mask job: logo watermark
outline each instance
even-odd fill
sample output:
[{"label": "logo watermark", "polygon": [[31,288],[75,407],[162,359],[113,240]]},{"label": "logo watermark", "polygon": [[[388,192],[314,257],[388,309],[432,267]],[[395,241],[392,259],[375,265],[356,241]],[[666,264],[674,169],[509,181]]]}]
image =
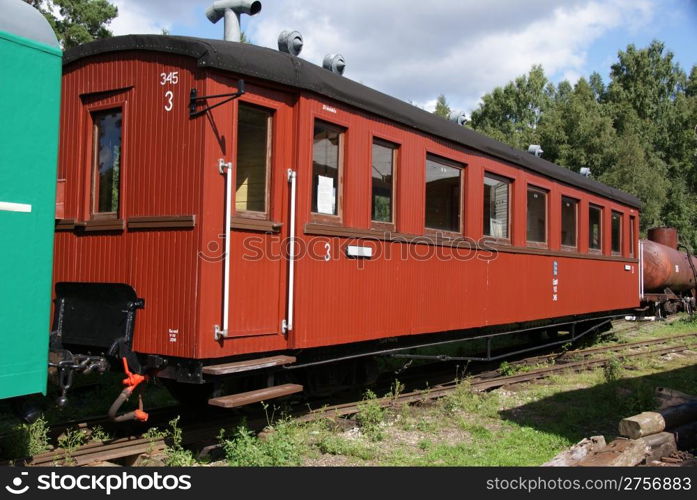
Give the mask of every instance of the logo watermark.
[{"label": "logo watermark", "polygon": [[28,472],[21,472],[20,476],[13,478],[11,485],[6,485],[5,488],[9,493],[16,495],[20,495],[25,493],[29,490],[29,486],[24,484],[23,478],[28,476]]},{"label": "logo watermark", "polygon": [[79,474],[50,472],[50,474],[41,474],[36,477],[36,484],[30,486],[26,480],[29,472],[21,472],[19,476],[13,478],[10,485],[6,485],[5,490],[14,495],[22,495],[30,490],[47,491],[72,491],[76,490],[103,493],[110,495],[115,492],[124,491],[172,491],[176,490],[185,491],[192,489],[191,476],[187,474],[163,474],[159,472],[155,472],[144,474],[135,474],[127,472],[108,474]]},{"label": "logo watermark", "polygon": [[[328,262],[348,258],[356,260],[358,269],[365,269],[365,262],[370,260],[423,262],[435,260],[441,262],[455,261],[464,262],[475,260],[489,262],[497,259],[499,251],[492,245],[493,239],[485,237],[478,240],[466,237],[449,238],[438,235],[408,236],[397,233],[384,232],[371,237],[315,236],[294,238],[275,236],[249,235],[242,238],[242,260],[250,262],[289,260],[293,248],[293,256],[296,261],[307,259],[315,261]],[[217,241],[209,241],[205,251],[199,252],[199,258],[210,263],[221,262],[225,257],[224,242],[225,234],[220,234]],[[350,257],[347,251],[348,247],[370,248],[369,257]]]}]

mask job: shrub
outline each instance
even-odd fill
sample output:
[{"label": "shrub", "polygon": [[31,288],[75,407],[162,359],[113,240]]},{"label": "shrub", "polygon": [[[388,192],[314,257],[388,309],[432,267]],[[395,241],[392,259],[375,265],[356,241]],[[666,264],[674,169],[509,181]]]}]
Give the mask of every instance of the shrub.
[{"label": "shrub", "polygon": [[275,425],[265,439],[260,439],[244,425],[238,426],[229,438],[225,438],[225,433],[221,432],[219,438],[228,463],[233,466],[288,466],[300,464],[301,446],[301,440],[298,432],[289,421],[281,421]]},{"label": "shrub", "polygon": [[364,399],[358,406],[358,411],[356,417],[357,422],[362,432],[372,441],[378,441],[382,440],[384,436],[383,425],[382,426],[387,411],[382,406],[376,396],[372,391],[368,390],[365,394]]}]

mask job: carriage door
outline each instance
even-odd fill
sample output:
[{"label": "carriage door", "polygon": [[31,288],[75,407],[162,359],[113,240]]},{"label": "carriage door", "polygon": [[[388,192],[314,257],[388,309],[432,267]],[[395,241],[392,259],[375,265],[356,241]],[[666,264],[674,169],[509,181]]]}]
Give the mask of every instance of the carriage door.
[{"label": "carriage door", "polygon": [[292,167],[292,104],[287,96],[274,92],[248,88],[248,93],[237,102],[233,155],[233,196],[231,232],[230,270],[229,337],[282,334],[281,325],[286,313],[288,263],[282,244],[288,233],[289,193],[288,168]]}]

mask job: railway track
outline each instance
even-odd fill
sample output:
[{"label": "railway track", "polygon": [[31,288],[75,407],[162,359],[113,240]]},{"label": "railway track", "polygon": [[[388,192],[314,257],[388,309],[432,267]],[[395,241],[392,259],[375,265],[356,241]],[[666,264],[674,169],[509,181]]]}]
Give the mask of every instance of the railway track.
[{"label": "railway track", "polygon": [[[619,357],[624,360],[641,357],[657,356],[684,351],[697,346],[696,342],[686,342],[697,339],[697,332],[669,338],[593,348],[577,351],[571,351],[557,355],[553,354],[533,357],[515,364],[521,365],[533,362],[538,363],[544,360],[558,360],[554,365],[511,375],[503,376],[495,372],[484,373],[468,380],[472,390],[483,391],[516,384],[535,381],[568,371],[585,371],[608,364],[609,358],[597,359],[588,359],[595,355],[606,353],[621,353]],[[427,389],[410,392],[379,400],[384,405],[405,404],[438,399],[453,392],[461,381],[452,381]],[[330,418],[345,417],[354,414],[358,411],[360,403],[349,403],[327,407],[309,412],[307,416],[301,417],[300,420],[313,420],[318,415]],[[625,350],[633,350],[673,342],[684,341],[678,345],[645,351],[622,353]],[[587,359],[575,360],[577,356]]]},{"label": "railway track", "polygon": [[[697,332],[671,337],[535,356],[509,365],[523,368],[546,363],[547,365],[511,375],[501,375],[496,369],[468,379],[471,390],[484,391],[506,386],[540,380],[555,374],[571,371],[578,372],[604,366],[612,358],[605,356],[598,358],[599,355],[615,354],[617,358],[624,360],[676,353],[697,347]],[[144,453],[153,454],[165,450],[171,443],[167,437],[148,438],[139,435],[121,438],[106,442],[93,442],[72,450],[58,449],[15,462],[19,464],[31,466],[64,465],[83,466],[135,457]],[[183,445],[214,444],[221,428],[233,426],[240,420],[234,416],[222,414],[212,417],[205,422],[186,425],[183,429]],[[379,403],[386,407],[435,400],[451,394],[462,381],[450,380],[426,389],[421,389],[379,399]],[[304,409],[291,412],[290,416],[302,423],[325,418],[333,419],[349,417],[359,411],[361,403],[355,401],[314,409]],[[268,423],[266,416],[247,420],[248,427],[254,430],[262,430]],[[663,347],[664,344],[676,344]]]}]

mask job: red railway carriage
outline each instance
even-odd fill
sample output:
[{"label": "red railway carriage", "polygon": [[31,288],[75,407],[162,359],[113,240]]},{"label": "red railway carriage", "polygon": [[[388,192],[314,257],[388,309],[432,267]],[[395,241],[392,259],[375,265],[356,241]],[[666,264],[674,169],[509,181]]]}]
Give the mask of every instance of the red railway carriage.
[{"label": "red railway carriage", "polygon": [[[640,203],[636,198],[493,140],[290,55],[247,44],[179,37],[134,35],[91,43],[66,52],[64,60],[63,114],[59,170],[64,214],[56,224],[57,343],[61,349],[99,359],[108,354],[126,357],[135,369],[182,381],[204,382],[208,375],[238,372],[240,358],[255,368],[293,361],[293,357],[267,358],[269,353],[324,359],[326,350],[309,349],[351,344],[351,352],[370,352],[374,341],[436,333],[447,339],[495,326],[526,325],[543,320],[570,322],[637,307],[639,300],[637,245]],[[79,319],[87,316],[102,319],[98,329]]]}]

